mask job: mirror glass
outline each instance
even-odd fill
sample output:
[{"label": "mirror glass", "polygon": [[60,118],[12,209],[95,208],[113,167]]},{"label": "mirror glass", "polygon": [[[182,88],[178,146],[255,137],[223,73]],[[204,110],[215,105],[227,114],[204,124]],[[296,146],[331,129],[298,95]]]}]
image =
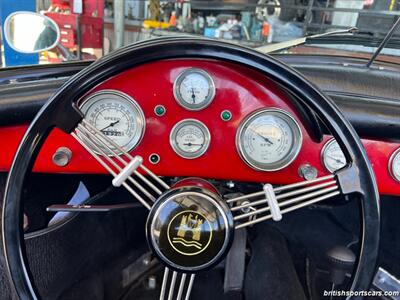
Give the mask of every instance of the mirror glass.
[{"label": "mirror glass", "polygon": [[5,22],[5,37],[8,43],[14,50],[24,53],[35,53],[53,48],[57,45],[60,35],[59,29],[56,23],[48,17],[32,12],[17,12],[8,16]]}]

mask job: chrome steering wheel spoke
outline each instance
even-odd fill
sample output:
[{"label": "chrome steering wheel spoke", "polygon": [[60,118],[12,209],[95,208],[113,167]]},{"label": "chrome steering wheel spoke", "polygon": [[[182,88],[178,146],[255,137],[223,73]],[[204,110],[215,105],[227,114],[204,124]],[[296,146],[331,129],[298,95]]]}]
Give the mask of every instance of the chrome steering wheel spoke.
[{"label": "chrome steering wheel spoke", "polygon": [[170,188],[164,181],[143,165],[143,159],[139,156],[134,157],[127,152],[112,140],[84,119],[83,119],[71,134],[114,178],[113,185],[117,187],[122,185],[144,206],[150,210],[157,197]]},{"label": "chrome steering wheel spoke", "polygon": [[[166,267],[165,267],[160,295],[160,300],[170,300],[174,299],[179,300],[188,300],[190,296],[192,290],[193,284],[195,278],[195,274],[179,273],[177,271],[173,271]],[[174,288],[179,280],[179,285],[178,289]],[[169,276],[171,272],[173,276]]]},{"label": "chrome steering wheel spoke", "polygon": [[231,205],[231,210],[234,216],[235,225],[235,229],[246,227],[271,219],[278,221],[281,219],[283,214],[314,204],[333,197],[342,194],[336,175],[329,175],[310,180],[287,185],[274,188],[268,184],[263,185],[263,190],[261,191],[233,198],[226,201]]}]

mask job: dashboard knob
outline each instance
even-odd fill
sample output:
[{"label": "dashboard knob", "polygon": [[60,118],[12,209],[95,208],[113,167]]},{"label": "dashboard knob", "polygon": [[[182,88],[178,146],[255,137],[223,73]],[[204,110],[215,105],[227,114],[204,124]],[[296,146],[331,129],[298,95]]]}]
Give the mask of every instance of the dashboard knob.
[{"label": "dashboard knob", "polygon": [[308,164],[307,164],[299,166],[298,174],[306,180],[312,180],[318,177],[318,173],[317,169],[312,166]]},{"label": "dashboard knob", "polygon": [[53,163],[58,166],[61,167],[68,165],[72,157],[72,152],[69,148],[65,147],[61,147],[57,149],[52,158]]}]

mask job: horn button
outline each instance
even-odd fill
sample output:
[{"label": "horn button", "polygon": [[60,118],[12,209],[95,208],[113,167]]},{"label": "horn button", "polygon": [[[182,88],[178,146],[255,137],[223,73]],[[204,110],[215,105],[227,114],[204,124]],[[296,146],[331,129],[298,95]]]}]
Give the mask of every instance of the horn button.
[{"label": "horn button", "polygon": [[151,210],[147,221],[146,230],[147,239],[150,247],[159,259],[169,267],[177,271],[194,272],[210,268],[222,260],[229,249],[233,238],[233,217],[227,204],[221,199],[219,195],[205,188],[192,186],[188,187],[181,187],[170,190],[159,198]]}]

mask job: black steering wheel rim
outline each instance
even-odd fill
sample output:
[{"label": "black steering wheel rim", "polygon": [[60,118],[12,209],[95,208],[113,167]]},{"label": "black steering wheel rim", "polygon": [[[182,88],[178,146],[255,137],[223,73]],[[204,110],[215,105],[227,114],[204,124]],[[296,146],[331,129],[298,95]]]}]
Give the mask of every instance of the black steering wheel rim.
[{"label": "black steering wheel rim", "polygon": [[261,72],[288,90],[299,101],[314,111],[325,124],[344,150],[347,161],[352,162],[352,174],[357,174],[359,179],[356,186],[349,187],[361,195],[361,211],[362,217],[360,254],[351,289],[355,291],[368,290],[374,276],[378,252],[380,224],[379,207],[379,195],[373,171],[358,135],[333,102],[299,73],[271,57],[244,47],[212,40],[185,37],[181,38],[161,38],[129,45],[99,60],[69,79],[38,113],[25,135],[19,147],[10,171],[5,192],[3,211],[3,237],[7,266],[12,283],[20,299],[40,299],[33,282],[27,262],[22,227],[22,188],[26,177],[43,143],[51,129],[56,126],[67,132],[71,132],[83,116],[75,108],[72,104],[100,82],[124,70],[156,60],[184,58],[197,58],[222,60],[243,65]]}]

